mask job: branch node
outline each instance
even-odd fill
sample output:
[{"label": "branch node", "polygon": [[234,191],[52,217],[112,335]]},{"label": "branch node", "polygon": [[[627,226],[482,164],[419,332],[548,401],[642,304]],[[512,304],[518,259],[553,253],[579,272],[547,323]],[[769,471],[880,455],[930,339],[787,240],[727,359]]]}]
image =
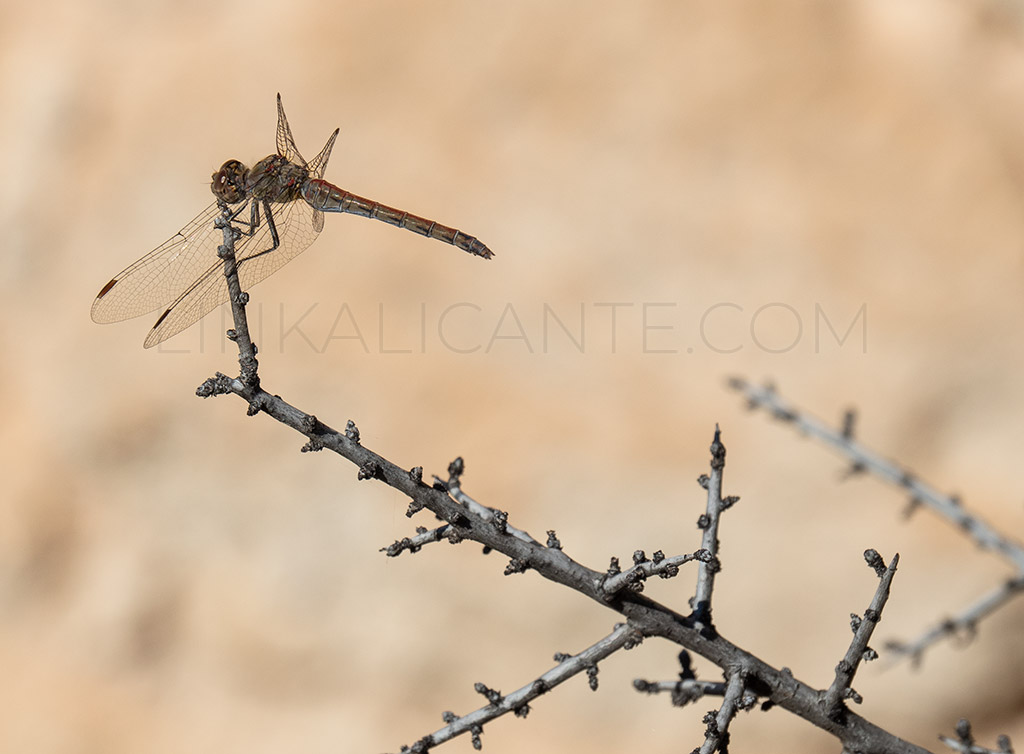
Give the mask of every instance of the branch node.
[{"label": "branch node", "polygon": [[356,478],[360,481],[370,479],[377,479],[383,481],[385,480],[382,467],[375,461],[370,460],[366,462],[360,467]]},{"label": "branch node", "polygon": [[524,572],[529,569],[529,565],[525,560],[514,558],[512,558],[509,562],[504,571],[504,575],[511,575]]},{"label": "branch node", "polygon": [[740,500],[740,496],[732,495],[723,498],[721,504],[721,510],[727,510]]},{"label": "branch node", "polygon": [[347,438],[354,443],[359,444],[360,440],[360,433],[355,423],[351,419],[347,421],[344,433]]},{"label": "branch node", "polygon": [[200,385],[196,390],[197,397],[206,398],[232,393],[231,379],[225,375],[218,372],[214,377],[209,378]]},{"label": "branch node", "polygon": [[844,440],[848,441],[853,440],[855,427],[857,416],[856,410],[851,408],[844,413],[842,424],[841,435]]},{"label": "branch node", "polygon": [[311,452],[318,452],[323,450],[324,446],[322,441],[316,438],[312,438],[300,448],[300,452],[304,453]]},{"label": "branch node", "polygon": [[864,552],[864,558],[868,565],[875,571],[876,575],[880,578],[885,575],[886,569],[885,562],[877,551],[873,549],[869,549]]},{"label": "branch node", "polygon": [[915,495],[909,498],[902,512],[904,519],[909,519],[916,511],[920,509],[923,504],[921,498]]},{"label": "branch node", "polygon": [[721,430],[716,422],[714,438],[710,448],[712,456],[711,467],[713,471],[719,471],[724,467],[725,463],[726,450],[724,445],[721,441]]},{"label": "branch node", "polygon": [[490,688],[480,682],[474,683],[474,690],[486,698],[491,705],[499,705],[503,702],[504,698],[498,691]]},{"label": "branch node", "polygon": [[492,511],[491,525],[499,534],[508,534],[508,513],[494,508]]}]

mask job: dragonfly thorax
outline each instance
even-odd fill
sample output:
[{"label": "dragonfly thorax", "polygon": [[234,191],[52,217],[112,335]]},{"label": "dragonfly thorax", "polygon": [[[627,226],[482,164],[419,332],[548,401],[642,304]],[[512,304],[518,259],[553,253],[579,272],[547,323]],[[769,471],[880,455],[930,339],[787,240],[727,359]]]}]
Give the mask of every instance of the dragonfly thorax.
[{"label": "dragonfly thorax", "polygon": [[218,199],[230,204],[234,204],[251,199],[281,203],[293,201],[301,197],[301,189],[309,177],[309,171],[301,165],[294,163],[279,155],[271,155],[259,161],[251,170],[238,160],[228,160],[212,177],[211,190]]},{"label": "dragonfly thorax", "polygon": [[301,197],[301,189],[309,177],[309,172],[305,167],[290,161],[284,157],[274,154],[261,160],[249,170],[245,183],[248,195],[254,199],[282,203],[296,200]]}]

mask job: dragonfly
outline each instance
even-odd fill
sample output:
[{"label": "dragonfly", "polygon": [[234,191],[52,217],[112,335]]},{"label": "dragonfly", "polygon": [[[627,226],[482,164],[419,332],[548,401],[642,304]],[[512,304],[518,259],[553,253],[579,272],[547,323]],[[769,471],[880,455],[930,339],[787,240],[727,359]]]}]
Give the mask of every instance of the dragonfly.
[{"label": "dragonfly", "polygon": [[475,237],[443,224],[357,196],[322,179],[339,130],[335,130],[317,156],[307,163],[298,151],[278,93],[276,151],[249,168],[234,158],[225,162],[212,176],[211,188],[216,200],[170,239],[117,274],[99,291],[90,314],[96,323],[119,322],[164,308],[143,344],[148,349],[183,331],[229,299],[223,261],[217,254],[223,232],[214,226],[224,204],[229,208],[231,221],[241,234],[235,246],[238,275],[243,291],[260,282],[308,248],[323,228],[325,212],[349,213],[381,221],[450,244],[480,258],[489,259],[494,253]]}]

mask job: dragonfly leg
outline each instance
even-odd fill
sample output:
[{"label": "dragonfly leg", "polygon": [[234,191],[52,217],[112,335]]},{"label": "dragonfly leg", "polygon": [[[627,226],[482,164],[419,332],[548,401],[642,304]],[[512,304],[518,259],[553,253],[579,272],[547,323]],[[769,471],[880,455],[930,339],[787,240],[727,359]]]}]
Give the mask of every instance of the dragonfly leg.
[{"label": "dragonfly leg", "polygon": [[[271,236],[272,242],[272,246],[267,249],[245,257],[241,262],[245,262],[262,256],[271,253],[280,247],[280,240],[269,201],[264,201],[264,214]],[[259,222],[259,216],[258,201],[253,201],[253,233]],[[252,235],[251,231],[248,235]]]},{"label": "dragonfly leg", "polygon": [[258,202],[254,200],[251,205],[251,214],[249,222],[239,217],[246,208],[246,205],[243,205],[233,212],[230,218],[231,222],[244,228],[243,233],[248,236],[253,236],[260,223],[260,219],[258,206]]}]

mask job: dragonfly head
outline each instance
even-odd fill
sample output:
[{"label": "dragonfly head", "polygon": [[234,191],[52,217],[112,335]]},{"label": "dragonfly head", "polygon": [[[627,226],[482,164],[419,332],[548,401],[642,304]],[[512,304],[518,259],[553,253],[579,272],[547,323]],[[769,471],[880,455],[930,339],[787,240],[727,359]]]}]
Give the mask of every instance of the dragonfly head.
[{"label": "dragonfly head", "polygon": [[216,198],[228,204],[233,204],[243,201],[246,197],[246,185],[249,169],[238,160],[227,160],[212,177],[211,189]]}]

